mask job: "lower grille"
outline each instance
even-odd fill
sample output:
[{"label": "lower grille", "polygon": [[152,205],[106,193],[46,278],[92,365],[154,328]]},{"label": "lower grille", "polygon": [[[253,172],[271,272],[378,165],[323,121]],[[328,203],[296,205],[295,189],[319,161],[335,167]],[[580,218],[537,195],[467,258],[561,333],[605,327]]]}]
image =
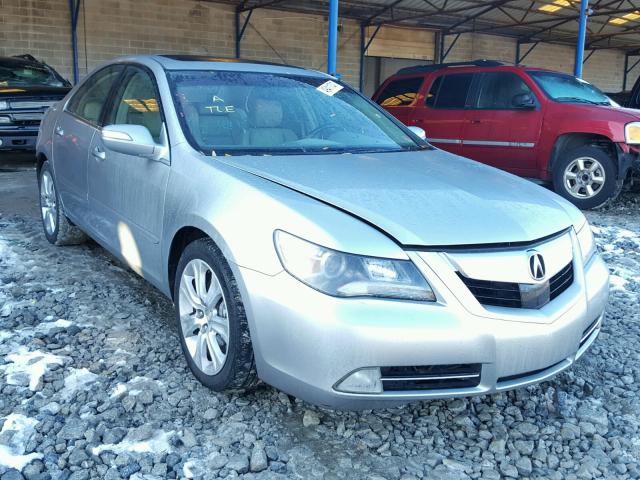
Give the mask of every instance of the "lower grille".
[{"label": "lower grille", "polygon": [[593,322],[583,331],[579,345],[580,349],[589,339],[592,335],[597,329],[599,325],[599,318]]},{"label": "lower grille", "polygon": [[502,377],[499,378],[497,382],[499,384],[505,382],[522,379],[527,377],[531,377],[550,369],[556,367],[567,360],[563,360],[547,367],[518,374],[511,375]]},{"label": "lower grille", "polygon": [[497,306],[513,308],[540,308],[563,293],[573,283],[574,277],[573,263],[571,261],[547,282],[540,284],[524,284],[471,279],[458,272],[459,277],[481,305]]},{"label": "lower grille", "polygon": [[383,390],[388,391],[426,390],[472,388],[479,385],[481,376],[481,364],[458,364],[423,366],[395,367],[382,367],[381,371]]}]

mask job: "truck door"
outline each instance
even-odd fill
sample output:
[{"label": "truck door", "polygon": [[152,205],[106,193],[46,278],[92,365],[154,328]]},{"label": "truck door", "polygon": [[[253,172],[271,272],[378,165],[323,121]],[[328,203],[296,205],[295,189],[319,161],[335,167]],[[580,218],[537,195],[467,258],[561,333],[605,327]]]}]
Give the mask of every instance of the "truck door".
[{"label": "truck door", "polygon": [[521,175],[536,174],[536,156],[543,115],[540,104],[532,90],[520,76],[513,72],[501,71],[481,72],[476,97],[468,110],[463,135],[462,154],[466,157]]},{"label": "truck door", "polygon": [[413,110],[409,125],[414,125],[424,129],[429,142],[435,146],[456,154],[462,154],[463,133],[466,120],[465,111],[474,77],[474,73],[446,73],[434,78],[421,105],[417,105]]}]

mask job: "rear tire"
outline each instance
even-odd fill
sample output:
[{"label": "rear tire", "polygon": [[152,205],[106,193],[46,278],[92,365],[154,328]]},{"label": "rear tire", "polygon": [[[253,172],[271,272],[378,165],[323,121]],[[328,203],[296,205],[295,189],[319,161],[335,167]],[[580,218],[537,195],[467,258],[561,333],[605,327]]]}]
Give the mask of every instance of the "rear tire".
[{"label": "rear tire", "polygon": [[591,209],[601,206],[614,199],[620,192],[616,164],[610,153],[601,148],[593,146],[583,146],[565,153],[556,163],[553,172],[553,182],[555,191],[581,209]]},{"label": "rear tire", "polygon": [[69,245],[75,245],[83,243],[88,237],[77,226],[73,225],[65,215],[64,208],[60,200],[51,168],[49,162],[45,161],[40,169],[38,179],[41,218],[43,222],[43,227],[45,236],[50,243],[58,246]]},{"label": "rear tire", "polygon": [[227,390],[245,390],[255,386],[258,382],[251,339],[243,303],[233,273],[220,251],[210,238],[201,238],[190,243],[183,251],[176,272],[174,290],[174,298],[178,330],[180,337],[182,349],[189,367],[196,378],[205,386],[216,391]]}]

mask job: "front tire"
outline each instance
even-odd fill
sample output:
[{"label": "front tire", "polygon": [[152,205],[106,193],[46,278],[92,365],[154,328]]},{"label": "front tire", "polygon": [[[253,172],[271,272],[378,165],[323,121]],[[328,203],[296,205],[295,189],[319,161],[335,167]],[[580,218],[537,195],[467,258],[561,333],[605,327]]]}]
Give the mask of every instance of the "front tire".
[{"label": "front tire", "polygon": [[205,238],[193,241],[185,248],[180,259],[175,276],[174,297],[178,328],[183,352],[193,374],[203,385],[217,391],[232,389],[246,389],[254,386],[257,382],[253,351],[243,303],[234,277],[228,264],[212,240]]},{"label": "front tire", "polygon": [[58,246],[67,245],[76,245],[85,241],[87,237],[81,230],[70,222],[65,214],[64,209],[59,197],[54,178],[49,162],[45,161],[40,170],[38,180],[41,217],[43,225],[45,236],[50,243]]},{"label": "front tire", "polygon": [[616,164],[610,153],[600,148],[592,146],[582,146],[563,155],[554,166],[553,175],[554,190],[559,194],[581,209],[592,209],[603,205],[616,197],[619,192],[618,185]]}]

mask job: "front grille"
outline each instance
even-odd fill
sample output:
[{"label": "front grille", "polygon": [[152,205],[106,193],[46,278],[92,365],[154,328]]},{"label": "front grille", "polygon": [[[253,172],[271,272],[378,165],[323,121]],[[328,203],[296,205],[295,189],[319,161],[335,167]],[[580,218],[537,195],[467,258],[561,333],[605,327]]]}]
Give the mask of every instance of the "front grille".
[{"label": "front grille", "polygon": [[381,367],[383,391],[392,391],[427,390],[471,388],[479,386],[481,375],[481,364],[458,364],[423,366],[393,367]]},{"label": "front grille", "polygon": [[573,283],[574,277],[573,263],[571,262],[566,266],[559,272],[551,278],[549,282],[550,294],[550,300],[554,299],[562,293]]},{"label": "front grille", "polygon": [[520,288],[518,283],[498,282],[472,279],[465,276],[458,272],[459,276],[471,292],[479,302],[484,305],[501,306],[515,308],[522,308]]},{"label": "front grille", "polygon": [[458,272],[459,277],[478,301],[483,305],[513,308],[540,308],[563,293],[573,283],[574,277],[573,265],[571,261],[548,281],[541,284],[523,284],[507,282],[501,282],[473,279],[465,276]]},{"label": "front grille", "polygon": [[9,104],[12,109],[31,109],[48,108],[52,106],[60,100],[55,99],[53,100],[11,100]]}]

